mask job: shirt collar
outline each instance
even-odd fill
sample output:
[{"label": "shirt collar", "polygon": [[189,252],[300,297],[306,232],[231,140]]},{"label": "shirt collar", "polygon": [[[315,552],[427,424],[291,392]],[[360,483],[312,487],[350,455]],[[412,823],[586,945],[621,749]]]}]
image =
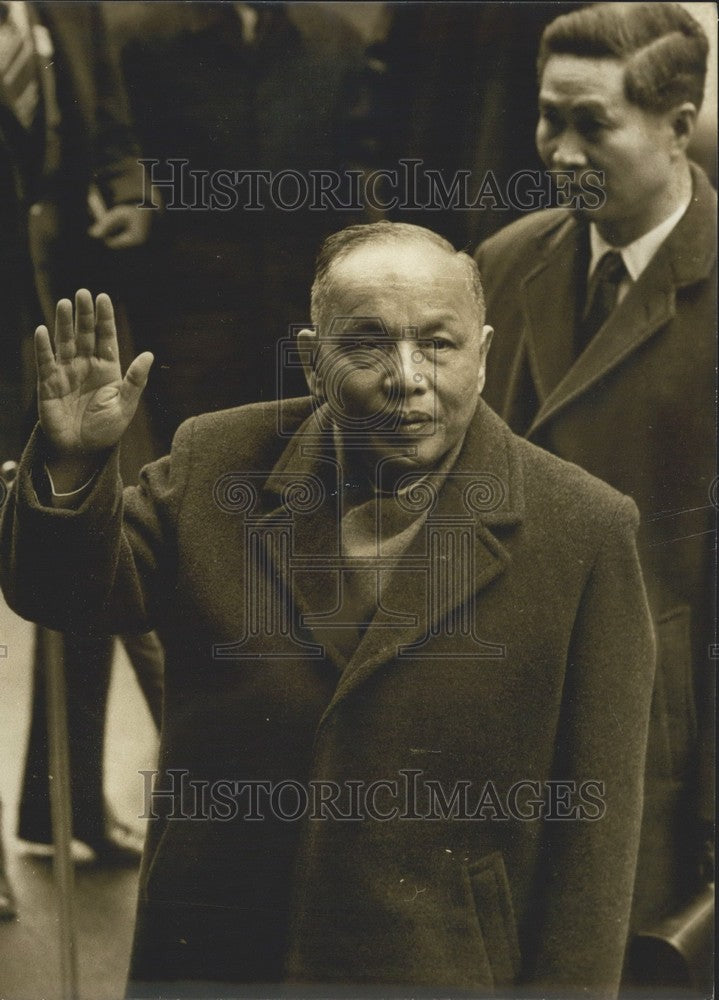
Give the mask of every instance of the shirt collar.
[{"label": "shirt collar", "polygon": [[631,243],[621,248],[613,246],[605,241],[599,233],[594,222],[590,226],[590,237],[591,257],[589,271],[590,276],[603,256],[610,251],[619,251],[631,280],[636,282],[649,263],[656,252],[682,217],[691,202],[691,195],[670,215],[661,223]]}]

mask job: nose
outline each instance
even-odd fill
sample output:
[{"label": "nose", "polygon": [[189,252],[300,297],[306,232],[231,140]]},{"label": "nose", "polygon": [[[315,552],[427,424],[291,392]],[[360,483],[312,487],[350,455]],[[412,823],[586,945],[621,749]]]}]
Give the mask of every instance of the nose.
[{"label": "nose", "polygon": [[395,343],[392,358],[392,363],[388,366],[385,378],[385,390],[389,393],[396,393],[401,397],[405,398],[411,395],[423,395],[429,390],[429,376],[427,351],[419,347],[416,341],[404,338]]},{"label": "nose", "polygon": [[577,170],[587,167],[587,158],[578,136],[570,130],[566,130],[556,137],[548,144],[549,167],[559,170]]}]

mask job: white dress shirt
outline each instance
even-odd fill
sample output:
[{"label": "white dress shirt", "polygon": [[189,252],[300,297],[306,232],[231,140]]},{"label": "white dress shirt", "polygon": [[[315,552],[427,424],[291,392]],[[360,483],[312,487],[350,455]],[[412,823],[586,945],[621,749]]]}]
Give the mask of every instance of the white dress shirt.
[{"label": "white dress shirt", "polygon": [[590,226],[590,243],[591,255],[588,275],[589,279],[602,257],[609,251],[620,252],[629,277],[627,277],[620,282],[617,297],[617,305],[628,292],[631,283],[636,282],[659,248],[675,227],[691,202],[691,194],[682,204],[663,221],[633,242],[623,247],[615,247],[605,241],[599,233],[594,222]]}]

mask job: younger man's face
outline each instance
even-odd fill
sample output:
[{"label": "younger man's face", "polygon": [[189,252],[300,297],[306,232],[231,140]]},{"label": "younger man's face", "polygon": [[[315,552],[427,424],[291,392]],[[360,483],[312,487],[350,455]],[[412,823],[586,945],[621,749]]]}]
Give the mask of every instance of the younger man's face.
[{"label": "younger man's face", "polygon": [[633,241],[663,220],[670,205],[674,177],[673,158],[676,154],[671,113],[657,114],[646,111],[626,99],[624,92],[624,64],[617,59],[553,55],[548,59],[542,75],[539,98],[539,118],[536,133],[537,149],[546,166],[556,170],[573,170],[580,174],[588,170],[603,172],[606,200],[603,206],[587,213],[608,241],[619,245]]}]

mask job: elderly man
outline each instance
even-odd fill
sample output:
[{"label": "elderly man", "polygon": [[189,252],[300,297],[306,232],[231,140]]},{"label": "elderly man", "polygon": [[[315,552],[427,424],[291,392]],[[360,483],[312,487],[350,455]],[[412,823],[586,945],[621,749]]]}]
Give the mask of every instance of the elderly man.
[{"label": "elderly man", "polygon": [[143,868],[132,971],[132,996],[159,996],[172,989],[262,993],[262,983],[335,996],[342,983],[368,995],[553,991],[612,995],[618,984],[626,938],[642,808],[641,790],[655,651],[635,547],[636,509],[631,499],[514,435],[480,399],[489,340],[477,267],[440,237],[419,227],[379,222],[330,236],[320,253],[312,298],[314,328],[301,331],[295,353],[306,365],[312,396],[197,417],[180,427],[170,456],[145,468],[139,487],[120,492],[116,447],[136,405],[153,359],[144,353],[120,377],[110,299],[83,292],[58,304],[54,351],[46,328],[37,330],[41,419],[5,509],[1,541],[3,586],[12,608],[53,625],[91,621],[98,630],[159,628],[167,645],[164,721],[158,780],[146,789],[146,815],[152,817]]},{"label": "elderly man", "polygon": [[639,549],[658,639],[658,664],[647,765],[644,821],[633,917],[634,928],[643,930],[682,907],[712,875],[704,845],[713,841],[713,645],[715,613],[716,476],[716,195],[703,172],[687,159],[687,151],[703,96],[708,44],[703,31],[684,8],[672,3],[626,4],[594,5],[559,18],[546,29],[540,49],[537,147],[549,170],[574,175],[575,193],[592,171],[603,183],[603,198],[591,208],[544,210],[510,226],[485,243],[476,254],[486,290],[488,319],[499,329],[485,398],[515,431],[634,497],[642,516]]}]

